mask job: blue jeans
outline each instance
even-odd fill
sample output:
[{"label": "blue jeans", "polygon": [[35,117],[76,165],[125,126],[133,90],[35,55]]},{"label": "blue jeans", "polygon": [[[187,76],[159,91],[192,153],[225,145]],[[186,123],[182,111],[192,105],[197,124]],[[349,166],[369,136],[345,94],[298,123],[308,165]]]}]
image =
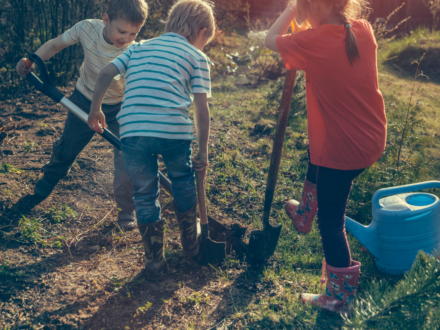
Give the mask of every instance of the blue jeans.
[{"label": "blue jeans", "polygon": [[192,168],[191,159],[192,150],[190,140],[178,140],[150,137],[139,136],[123,138],[121,142],[124,162],[126,170],[131,180],[133,187],[133,193],[137,219],[138,223],[152,223],[160,220],[159,187],[158,162],[158,154],[161,154],[167,170],[168,177],[170,178],[176,212],[183,213],[191,209],[196,204],[196,189],[194,179],[194,172]]}]

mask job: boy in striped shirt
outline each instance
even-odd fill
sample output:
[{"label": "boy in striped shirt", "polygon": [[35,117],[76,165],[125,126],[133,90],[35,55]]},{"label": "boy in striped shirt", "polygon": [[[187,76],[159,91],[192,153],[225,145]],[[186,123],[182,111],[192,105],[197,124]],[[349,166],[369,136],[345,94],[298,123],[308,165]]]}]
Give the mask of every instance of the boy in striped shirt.
[{"label": "boy in striped shirt", "polygon": [[121,110],[117,117],[120,125],[120,134],[125,166],[133,184],[137,220],[145,248],[147,279],[158,280],[162,278],[166,269],[166,261],[164,255],[164,222],[160,217],[158,169],[158,154],[161,154],[171,181],[175,207],[184,255],[190,257],[197,255],[200,243],[198,232],[196,214],[196,192],[193,169],[191,165],[191,142],[194,138],[192,121],[189,117],[189,109],[193,102],[199,150],[192,161],[194,170],[206,172],[208,161],[208,143],[210,120],[207,98],[211,97],[210,74],[210,60],[201,50],[213,38],[215,31],[215,24],[211,2],[200,0],[180,0],[171,8],[165,27],[165,32],[162,36],[149,40],[144,40],[131,46],[120,56],[101,71],[95,88],[89,120],[90,128],[100,132],[105,125],[106,118],[100,107],[105,93],[114,76],[124,73],[126,77],[126,86]]},{"label": "boy in striped shirt", "polygon": [[[145,22],[148,12],[148,7],[145,0],[110,0],[108,11],[103,16],[103,20],[93,19],[83,20],[58,37],[43,44],[36,52],[44,61],[49,59],[61,50],[78,42],[82,44],[84,52],[84,60],[80,69],[80,76],[70,100],[87,113],[89,113],[93,93],[98,75],[102,68],[119,56],[131,45]],[[33,195],[27,195],[19,202],[19,207],[22,212],[27,212],[48,197],[58,182],[68,174],[75,159],[91,140],[95,132],[91,131],[88,126],[69,112],[65,123],[65,127],[61,138],[54,143],[50,162],[43,167],[44,176],[37,182]],[[121,228],[128,230],[135,228],[135,221],[132,185],[124,167],[122,156],[114,149],[114,179],[113,183],[115,199],[119,210],[118,221]],[[119,135],[119,125],[116,120],[116,116],[120,109],[124,91],[123,78],[117,76],[112,80],[103,100],[103,110],[106,114],[109,128],[114,134]],[[22,75],[26,75],[31,70],[26,67],[23,58],[17,65],[17,72]]]}]

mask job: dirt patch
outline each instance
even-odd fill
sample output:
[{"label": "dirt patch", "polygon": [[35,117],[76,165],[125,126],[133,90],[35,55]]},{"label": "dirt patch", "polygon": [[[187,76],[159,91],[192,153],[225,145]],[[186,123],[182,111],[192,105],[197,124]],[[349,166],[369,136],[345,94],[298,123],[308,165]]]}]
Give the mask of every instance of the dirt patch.
[{"label": "dirt patch", "polygon": [[407,74],[414,76],[415,72],[417,68],[417,64],[413,61],[418,61],[424,56],[419,69],[424,74],[428,76],[431,81],[440,82],[440,48],[430,48],[426,49],[422,47],[418,47],[410,46],[401,52],[397,54],[390,54],[389,58],[393,58],[391,60],[387,61],[387,65],[394,69]]},{"label": "dirt patch", "polygon": [[[220,231],[211,226],[211,237],[218,241],[227,241],[228,264],[202,267],[182,257],[178,227],[170,197],[165,191],[161,191],[162,216],[166,221],[166,256],[169,263],[169,271],[164,280],[157,283],[147,282],[143,275],[143,248],[138,231],[121,233],[115,225],[117,212],[113,197],[113,149],[97,135],[77,159],[68,176],[58,184],[52,195],[27,216],[30,226],[43,226],[45,231],[42,235],[43,244],[31,244],[25,233],[16,230],[23,217],[11,209],[20,198],[33,192],[34,185],[41,175],[41,168],[50,158],[53,142],[60,137],[67,111],[38,93],[30,93],[14,100],[0,101],[0,122],[11,116],[15,126],[3,143],[4,156],[0,161],[0,226],[0,327],[15,329],[27,328],[40,329],[163,329],[184,329],[192,327],[199,329],[226,329],[226,324],[233,325],[235,321],[226,320],[239,309],[271,292],[279,292],[282,287],[272,287],[270,283],[261,284],[262,269],[249,269],[244,260],[245,246],[242,239],[248,229],[246,222],[237,222],[241,216],[213,203],[208,209],[208,214],[226,226],[227,231]],[[48,214],[62,205],[69,205],[78,215],[57,223]],[[234,134],[234,128],[225,129],[221,122],[212,122],[212,144],[218,144],[217,135],[229,131]],[[68,95],[74,90],[71,86],[64,91]],[[277,265],[268,263],[269,269]]]}]

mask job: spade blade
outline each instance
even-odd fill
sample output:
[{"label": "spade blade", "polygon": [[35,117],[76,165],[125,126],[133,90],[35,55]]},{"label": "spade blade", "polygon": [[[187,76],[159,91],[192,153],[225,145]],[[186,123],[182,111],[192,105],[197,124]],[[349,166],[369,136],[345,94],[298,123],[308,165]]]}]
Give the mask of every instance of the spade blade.
[{"label": "spade blade", "polygon": [[281,233],[282,225],[275,226],[267,225],[265,229],[261,231],[255,231],[251,232],[247,252],[247,258],[249,263],[253,265],[261,264],[267,262],[274,253]]}]

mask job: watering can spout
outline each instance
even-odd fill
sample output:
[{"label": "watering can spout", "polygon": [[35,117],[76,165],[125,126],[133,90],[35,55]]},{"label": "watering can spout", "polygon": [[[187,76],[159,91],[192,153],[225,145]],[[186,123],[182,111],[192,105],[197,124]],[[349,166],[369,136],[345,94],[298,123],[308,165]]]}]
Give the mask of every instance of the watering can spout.
[{"label": "watering can spout", "polygon": [[379,260],[381,256],[379,250],[377,233],[376,222],[374,219],[370,226],[366,227],[353,220],[346,216],[346,221],[345,225],[347,230],[378,260]]}]

